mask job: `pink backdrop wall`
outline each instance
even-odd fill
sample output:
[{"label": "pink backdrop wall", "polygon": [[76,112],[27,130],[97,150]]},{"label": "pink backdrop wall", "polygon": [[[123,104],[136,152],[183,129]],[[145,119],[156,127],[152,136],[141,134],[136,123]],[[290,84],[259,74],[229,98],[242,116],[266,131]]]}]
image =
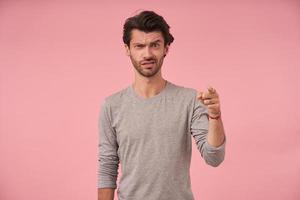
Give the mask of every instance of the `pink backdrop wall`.
[{"label": "pink backdrop wall", "polygon": [[106,1],[2,1],[0,3],[0,131],[0,200],[67,200],[96,199],[97,143],[98,139],[97,126],[99,107],[104,97],[130,84],[133,80],[133,71],[130,60],[125,54],[121,37],[124,20],[140,8],[153,10],[164,16],[171,27],[171,32],[175,38],[162,69],[163,77],[177,84],[202,90],[208,85],[214,86],[220,94],[224,125],[228,139],[225,161],[217,169],[204,164],[194,143],[191,168],[192,188],[196,199],[211,200],[223,199],[230,200],[266,200],[295,200],[300,199],[300,125],[299,93],[300,35],[300,1],[211,1],[184,1],[184,3],[151,1],[130,1],[126,3]]}]

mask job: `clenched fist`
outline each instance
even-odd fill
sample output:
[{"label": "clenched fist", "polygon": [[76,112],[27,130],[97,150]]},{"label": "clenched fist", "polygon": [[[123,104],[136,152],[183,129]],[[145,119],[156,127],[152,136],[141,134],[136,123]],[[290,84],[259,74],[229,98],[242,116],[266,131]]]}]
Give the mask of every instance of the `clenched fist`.
[{"label": "clenched fist", "polygon": [[215,89],[210,86],[209,86],[206,91],[203,92],[201,91],[198,92],[197,99],[199,99],[203,104],[207,106],[208,110],[208,112],[209,116],[214,117],[215,117],[219,116],[221,112],[220,109],[220,103],[219,96]]}]

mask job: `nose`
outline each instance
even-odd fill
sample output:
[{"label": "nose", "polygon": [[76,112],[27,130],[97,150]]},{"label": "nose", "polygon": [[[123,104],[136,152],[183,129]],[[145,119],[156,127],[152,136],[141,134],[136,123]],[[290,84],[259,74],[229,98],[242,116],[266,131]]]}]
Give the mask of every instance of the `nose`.
[{"label": "nose", "polygon": [[147,45],[144,49],[143,56],[144,59],[148,59],[152,58],[153,55],[150,47],[148,46]]}]

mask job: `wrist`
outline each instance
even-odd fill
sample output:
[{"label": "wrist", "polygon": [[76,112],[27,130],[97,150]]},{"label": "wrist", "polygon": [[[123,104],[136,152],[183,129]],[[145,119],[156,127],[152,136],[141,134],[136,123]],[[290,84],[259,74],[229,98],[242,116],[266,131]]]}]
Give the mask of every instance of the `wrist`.
[{"label": "wrist", "polygon": [[213,119],[218,120],[221,116],[221,112],[219,111],[220,112],[214,115],[212,115],[208,114],[209,119]]}]

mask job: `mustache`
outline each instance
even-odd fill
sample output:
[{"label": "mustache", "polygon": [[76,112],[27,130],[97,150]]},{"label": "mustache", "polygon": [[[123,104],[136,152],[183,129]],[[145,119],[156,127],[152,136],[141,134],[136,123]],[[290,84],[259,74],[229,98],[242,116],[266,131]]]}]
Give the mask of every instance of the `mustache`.
[{"label": "mustache", "polygon": [[142,60],[142,62],[146,62],[144,61],[148,62],[151,61],[155,61],[157,60],[153,58],[149,58],[149,59]]}]

